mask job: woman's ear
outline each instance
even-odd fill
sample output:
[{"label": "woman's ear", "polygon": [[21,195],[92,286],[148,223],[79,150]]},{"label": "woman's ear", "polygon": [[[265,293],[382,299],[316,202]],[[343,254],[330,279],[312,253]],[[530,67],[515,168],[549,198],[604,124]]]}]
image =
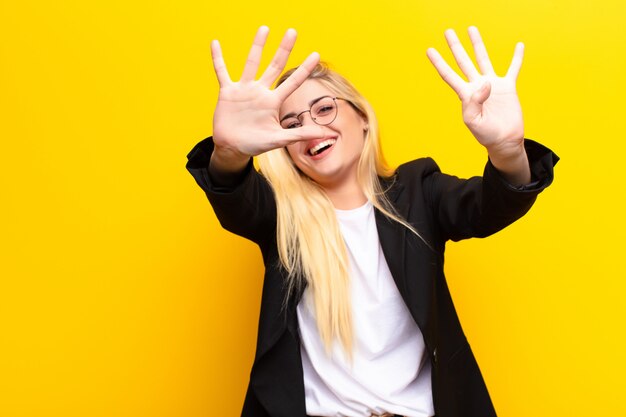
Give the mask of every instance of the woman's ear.
[{"label": "woman's ear", "polygon": [[369,135],[369,125],[365,119],[362,127],[363,131],[363,136],[364,140],[368,140],[367,139]]},{"label": "woman's ear", "polygon": [[364,132],[368,132],[369,130],[369,125],[368,121],[365,117],[364,115],[360,115],[361,117],[362,124],[362,128]]}]

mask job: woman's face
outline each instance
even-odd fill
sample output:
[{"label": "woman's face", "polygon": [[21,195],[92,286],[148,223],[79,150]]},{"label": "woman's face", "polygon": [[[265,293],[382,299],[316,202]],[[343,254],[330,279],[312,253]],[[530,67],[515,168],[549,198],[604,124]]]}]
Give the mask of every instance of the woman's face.
[{"label": "woman's face", "polygon": [[[346,100],[335,100],[337,107],[337,115],[334,121],[328,125],[319,126],[327,132],[326,138],[297,142],[287,146],[287,151],[297,167],[306,175],[323,187],[336,187],[347,181],[356,181],[357,165],[363,149],[367,122]],[[338,96],[318,81],[313,79],[308,79],[300,87],[285,100],[280,110],[280,120],[290,114],[300,115],[301,125],[314,124],[308,111],[312,103],[324,96],[336,97]]]}]

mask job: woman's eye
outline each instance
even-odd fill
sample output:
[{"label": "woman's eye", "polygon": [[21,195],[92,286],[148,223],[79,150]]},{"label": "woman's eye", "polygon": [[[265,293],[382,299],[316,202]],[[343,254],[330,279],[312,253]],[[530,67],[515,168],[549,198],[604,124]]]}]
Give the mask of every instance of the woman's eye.
[{"label": "woman's eye", "polygon": [[333,106],[331,105],[326,105],[321,107],[317,110],[317,111],[318,114],[323,115],[332,112],[333,108]]},{"label": "woman's eye", "polygon": [[291,129],[300,127],[301,126],[299,121],[295,120],[288,120],[283,123],[283,128],[287,129]]}]

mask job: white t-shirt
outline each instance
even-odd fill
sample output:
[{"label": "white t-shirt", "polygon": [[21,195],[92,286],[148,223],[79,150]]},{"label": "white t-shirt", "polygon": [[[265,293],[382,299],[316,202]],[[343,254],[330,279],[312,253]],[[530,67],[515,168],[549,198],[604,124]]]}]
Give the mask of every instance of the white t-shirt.
[{"label": "white t-shirt", "polygon": [[388,412],[410,417],[426,417],[434,415],[431,380],[431,365],[426,352],[422,334],[410,314],[396,287],[383,254],[377,231],[373,205],[368,201],[364,206],[351,210],[336,210],[337,217],[347,248],[350,265],[352,315],[354,336],[353,364],[351,365],[338,341],[334,343],[331,356],[327,355],[317,329],[313,304],[309,290],[305,290],[297,310],[302,346],[301,350],[307,414],[317,416],[368,416]]}]

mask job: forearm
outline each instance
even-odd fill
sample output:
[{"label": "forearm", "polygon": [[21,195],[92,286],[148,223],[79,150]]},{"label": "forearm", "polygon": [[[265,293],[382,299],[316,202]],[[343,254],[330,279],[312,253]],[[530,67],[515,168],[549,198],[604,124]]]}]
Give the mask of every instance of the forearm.
[{"label": "forearm", "polygon": [[531,172],[527,154],[524,145],[523,139],[520,145],[507,149],[488,149],[489,157],[492,164],[507,182],[514,186],[528,185],[531,181]]},{"label": "forearm", "polygon": [[209,166],[209,173],[213,181],[220,186],[231,186],[237,184],[245,172],[246,167],[250,161],[250,157],[234,151],[220,147],[216,145],[212,154],[211,154]]}]

